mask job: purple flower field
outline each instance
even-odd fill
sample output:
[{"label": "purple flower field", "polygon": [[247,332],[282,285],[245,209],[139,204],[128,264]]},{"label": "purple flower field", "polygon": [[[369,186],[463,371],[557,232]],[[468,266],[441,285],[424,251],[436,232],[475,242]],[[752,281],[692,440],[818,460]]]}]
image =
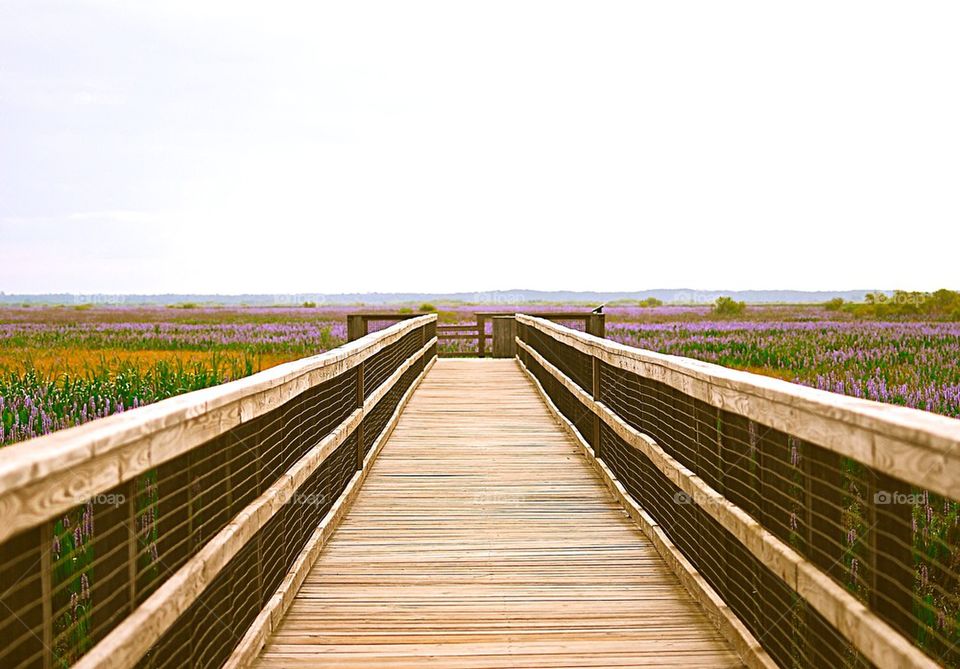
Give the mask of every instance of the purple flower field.
[{"label": "purple flower field", "polygon": [[[0,445],[16,442],[186,392],[238,378],[282,362],[320,353],[346,342],[346,314],[370,307],[323,306],[314,308],[284,307],[231,308],[43,307],[0,309]],[[847,312],[829,312],[814,306],[753,306],[735,320],[718,320],[706,306],[611,306],[606,308],[608,338],[625,344],[751,371],[830,391],[960,417],[960,324],[936,322],[884,322],[853,319]],[[476,311],[584,311],[586,305],[455,305],[440,305],[438,313],[441,323],[474,323]],[[372,331],[389,325],[385,322],[373,322]]]},{"label": "purple flower field", "polygon": [[960,416],[960,323],[944,323],[836,321],[702,321],[680,323],[615,323],[608,325],[607,337],[624,344],[765,374],[828,391],[917,408],[950,416]]}]

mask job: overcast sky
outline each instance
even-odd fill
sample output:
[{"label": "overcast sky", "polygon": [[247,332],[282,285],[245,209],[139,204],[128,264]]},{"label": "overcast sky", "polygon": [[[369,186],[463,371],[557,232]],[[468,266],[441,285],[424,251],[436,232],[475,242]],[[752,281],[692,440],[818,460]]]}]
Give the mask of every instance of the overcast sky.
[{"label": "overcast sky", "polygon": [[317,2],[0,0],[0,289],[8,292],[316,292],[413,290],[723,288],[960,288],[960,3],[953,2],[519,2]]}]

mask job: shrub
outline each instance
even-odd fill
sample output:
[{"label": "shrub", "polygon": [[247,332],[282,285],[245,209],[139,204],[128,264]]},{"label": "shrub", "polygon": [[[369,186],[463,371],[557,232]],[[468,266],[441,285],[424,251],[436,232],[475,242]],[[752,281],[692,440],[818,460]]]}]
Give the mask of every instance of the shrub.
[{"label": "shrub", "polygon": [[420,305],[419,310],[423,312],[433,312],[437,311],[436,306],[428,302],[426,302]]},{"label": "shrub", "polygon": [[842,297],[837,297],[827,301],[824,305],[825,309],[829,311],[836,311],[841,309],[844,305],[844,301]]},{"label": "shrub", "polygon": [[726,317],[735,316],[742,314],[746,308],[745,302],[739,302],[728,296],[720,296],[715,303],[713,309],[714,315]]},{"label": "shrub", "polygon": [[654,297],[650,297],[638,302],[639,306],[644,308],[651,307],[658,307],[663,305],[662,301]]}]

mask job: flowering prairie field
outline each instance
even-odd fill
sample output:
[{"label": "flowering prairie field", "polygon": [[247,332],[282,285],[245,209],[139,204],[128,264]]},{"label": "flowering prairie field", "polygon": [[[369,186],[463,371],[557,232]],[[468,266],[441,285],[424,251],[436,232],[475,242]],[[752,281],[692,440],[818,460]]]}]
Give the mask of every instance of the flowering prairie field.
[{"label": "flowering prairie field", "polygon": [[[32,307],[0,307],[0,444],[13,443],[189,391],[223,383],[290,360],[320,353],[345,343],[347,313],[370,308],[341,306],[256,308],[196,307]],[[734,319],[717,318],[709,307],[615,307],[606,308],[608,337],[621,343],[765,374],[822,389],[960,417],[960,323],[856,320],[849,314],[811,306],[750,307]],[[472,323],[477,310],[513,311],[584,310],[569,305],[440,305],[441,323]]]},{"label": "flowering prairie field", "polygon": [[[352,311],[371,311],[363,307],[189,308],[151,307],[35,307],[0,307],[0,445],[10,444],[197,389],[212,386],[291,360],[321,353],[346,342],[346,316]],[[851,312],[814,306],[753,306],[730,317],[720,317],[709,307],[615,306],[605,309],[608,338],[624,344],[729,366],[831,391],[960,417],[960,322],[858,320]],[[955,561],[960,537],[960,505],[919,490],[922,500],[912,511],[914,551],[931,559]],[[860,468],[854,461],[844,460],[843,559],[846,586],[856,594],[862,535],[868,530]],[[960,642],[960,609],[955,584],[942,584],[918,565],[914,592],[937,617],[923,620],[922,634],[938,629],[942,635]],[[68,617],[56,622],[58,638],[73,635],[69,648],[89,648],[88,614],[75,613],[90,599],[85,563],[69,563],[57,561],[57,580],[68,585],[77,625]],[[55,523],[54,555],[90,556],[81,547],[93,527],[90,507]],[[441,323],[474,324],[476,311],[584,311],[583,305],[441,305],[438,312]],[[142,480],[155,512],[155,473]],[[156,550],[156,526],[147,543]],[[388,325],[374,322],[371,330]]]}]

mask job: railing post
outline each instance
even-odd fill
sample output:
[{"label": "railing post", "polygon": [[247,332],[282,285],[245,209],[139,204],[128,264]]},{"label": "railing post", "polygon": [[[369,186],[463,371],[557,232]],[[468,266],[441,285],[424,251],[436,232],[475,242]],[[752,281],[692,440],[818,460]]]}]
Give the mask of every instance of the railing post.
[{"label": "railing post", "polygon": [[127,483],[128,546],[127,547],[128,589],[129,611],[132,615],[137,606],[136,592],[137,578],[137,567],[139,548],[139,529],[137,525],[137,498],[139,477],[135,477]]},{"label": "railing post", "polygon": [[[834,452],[809,444],[804,444],[808,454],[807,462],[808,482],[808,506],[806,510],[808,555],[814,564],[829,575],[842,583],[842,545],[844,540],[841,520],[843,504],[842,497],[841,456]],[[814,527],[823,529],[815,532]]]},{"label": "railing post", "polygon": [[[601,362],[599,358],[595,356],[591,356],[592,366],[592,397],[595,402],[601,402]],[[597,459],[602,457],[601,446],[601,419],[599,415],[595,413],[593,415],[593,443],[594,455]]]},{"label": "railing post", "polygon": [[477,320],[478,342],[478,357],[482,358],[485,357],[485,319],[481,314],[476,316]]},{"label": "railing post", "polygon": [[[361,415],[361,419],[355,430],[357,437],[357,446],[356,465],[357,471],[362,470],[364,458],[364,423],[365,415]],[[364,406],[364,363],[362,360],[357,366],[357,393],[356,397],[357,407],[362,410]]]},{"label": "railing post", "polygon": [[362,315],[358,314],[347,314],[347,327],[348,341],[354,341],[366,335],[367,324]]},{"label": "railing post", "polygon": [[516,346],[515,342],[516,330],[516,320],[515,316],[496,316],[492,318],[493,326],[493,358],[511,358],[516,356]]},{"label": "railing post", "polygon": [[871,541],[870,554],[873,558],[870,594],[870,607],[896,629],[909,638],[915,638],[916,624],[913,614],[914,601],[913,544],[912,516],[913,510],[912,487],[881,472],[876,472],[874,479],[875,488],[868,498],[867,503],[870,508],[873,529],[870,533]]},{"label": "railing post", "polygon": [[44,669],[51,669],[53,665],[53,589],[52,584],[53,572],[51,552],[55,528],[53,522],[46,522],[41,527],[40,535],[41,581],[43,640],[42,661]]},{"label": "railing post", "polygon": [[587,333],[601,338],[605,338],[605,314],[600,313],[598,314],[589,314],[586,326]]}]

